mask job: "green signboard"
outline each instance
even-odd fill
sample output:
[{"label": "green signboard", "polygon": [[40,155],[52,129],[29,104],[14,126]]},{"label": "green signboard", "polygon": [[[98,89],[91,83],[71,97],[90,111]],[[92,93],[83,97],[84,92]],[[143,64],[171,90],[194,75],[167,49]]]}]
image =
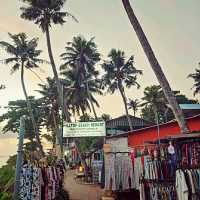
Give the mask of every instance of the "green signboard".
[{"label": "green signboard", "polygon": [[102,137],[106,136],[106,133],[105,122],[101,121],[99,122],[85,122],[69,123],[65,123],[63,129],[63,137],[98,137]]}]

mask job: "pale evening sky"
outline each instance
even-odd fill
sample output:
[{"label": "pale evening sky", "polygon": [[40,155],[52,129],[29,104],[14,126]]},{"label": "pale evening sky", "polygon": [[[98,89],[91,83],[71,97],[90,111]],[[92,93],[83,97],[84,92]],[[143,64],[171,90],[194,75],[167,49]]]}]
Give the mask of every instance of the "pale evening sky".
[{"label": "pale evening sky", "polygon": [[[162,67],[171,85],[174,90],[180,90],[188,96],[192,98],[192,80],[186,78],[189,73],[193,72],[195,68],[200,60],[200,36],[199,38],[200,26],[199,22],[200,16],[199,10],[200,4],[200,0],[131,0],[134,9]],[[130,24],[122,5],[121,0],[68,0],[64,9],[73,14],[78,19],[79,23],[75,22],[69,18],[63,27],[53,27],[51,32],[53,52],[56,60],[57,66],[60,64],[59,55],[63,52],[66,42],[71,41],[72,37],[80,34],[89,39],[94,36],[100,52],[104,59],[112,47],[124,50],[127,56],[134,55],[137,68],[142,69],[144,74],[139,80],[141,87],[140,91],[133,87],[127,91],[127,97],[132,98],[142,98],[143,90],[147,85],[157,84],[157,81],[151,69],[135,34]],[[1,4],[0,11],[0,40],[8,41],[7,32],[14,33],[25,32],[30,37],[39,37],[40,41],[39,46],[43,51],[42,57],[48,60],[45,36],[41,32],[32,22],[25,21],[19,18],[20,13],[19,8],[22,4],[19,0],[0,0]],[[9,66],[0,65],[0,83],[6,84],[6,90],[0,92],[0,105],[7,105],[8,101],[12,100],[16,100],[23,97],[20,81],[20,76],[19,72],[10,76]],[[124,109],[121,97],[117,93],[111,96],[97,97],[101,106],[98,113],[107,113],[114,117],[124,113]],[[3,139],[0,135],[0,155],[9,155],[16,152],[16,139]],[[26,72],[26,83],[29,95],[36,95],[37,84],[40,82],[31,72]],[[42,66],[43,72],[37,71],[43,79],[48,76],[52,75],[50,66]],[[0,48],[0,60],[6,57],[5,52]],[[0,109],[0,114],[4,111]]]}]

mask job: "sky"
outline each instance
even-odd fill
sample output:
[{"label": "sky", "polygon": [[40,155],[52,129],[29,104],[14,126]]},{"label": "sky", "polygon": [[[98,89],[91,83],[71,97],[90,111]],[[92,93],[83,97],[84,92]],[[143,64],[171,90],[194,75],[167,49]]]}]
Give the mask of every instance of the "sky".
[{"label": "sky", "polygon": [[[193,72],[200,60],[200,39],[199,35],[200,29],[199,19],[200,15],[199,9],[200,5],[200,0],[130,0],[134,10],[160,63],[173,90],[179,90],[189,97],[193,97],[192,87],[193,81],[187,78],[188,74]],[[64,8],[78,19],[78,24],[69,17],[63,26],[52,27],[51,32],[52,46],[57,67],[61,64],[59,56],[62,53],[67,42],[71,41],[74,36],[81,35],[88,39],[95,36],[95,41],[104,60],[112,47],[123,50],[128,57],[134,54],[135,62],[135,66],[139,69],[143,70],[143,74],[138,80],[141,86],[140,91],[133,87],[126,91],[128,98],[142,98],[144,87],[158,83],[155,76],[149,64],[134,32],[123,8],[121,0],[68,0]],[[20,7],[24,4],[18,0],[0,0],[1,4],[0,11],[0,40],[9,41],[8,32],[13,33],[25,32],[30,38],[39,37],[39,48],[43,50],[41,58],[48,59],[45,36],[36,25],[30,22],[20,19]],[[6,90],[0,92],[0,106],[5,106],[9,101],[24,98],[20,82],[20,76],[19,71],[11,76],[9,66],[0,65],[0,83],[6,85]],[[113,117],[118,116],[124,113],[124,108],[120,94],[117,92],[113,95],[106,94],[102,97],[97,97],[101,106],[98,110],[98,114],[107,113]],[[9,136],[0,136],[0,158],[16,152],[16,134]],[[40,80],[30,72],[26,72],[25,77],[26,84],[29,95],[38,95],[35,91]],[[47,76],[52,76],[51,66],[42,66],[42,70],[36,71],[44,81]],[[0,48],[0,60],[4,59],[8,55]],[[6,110],[0,109],[0,114]]]}]

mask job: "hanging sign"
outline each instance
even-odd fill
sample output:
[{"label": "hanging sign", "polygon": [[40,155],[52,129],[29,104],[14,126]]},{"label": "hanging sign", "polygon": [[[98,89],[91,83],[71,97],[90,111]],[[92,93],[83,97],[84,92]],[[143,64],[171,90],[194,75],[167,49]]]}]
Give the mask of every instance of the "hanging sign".
[{"label": "hanging sign", "polygon": [[99,122],[85,122],[69,123],[65,123],[63,129],[63,137],[97,137],[106,136],[106,133],[105,122],[101,121]]}]

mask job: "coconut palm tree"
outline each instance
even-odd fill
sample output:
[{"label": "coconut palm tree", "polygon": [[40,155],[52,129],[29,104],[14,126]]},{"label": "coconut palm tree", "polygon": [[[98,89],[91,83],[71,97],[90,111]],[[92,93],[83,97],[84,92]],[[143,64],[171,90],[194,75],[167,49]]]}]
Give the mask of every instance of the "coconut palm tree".
[{"label": "coconut palm tree", "polygon": [[1,90],[5,89],[5,85],[1,84],[0,85],[0,90]]},{"label": "coconut palm tree", "polygon": [[43,107],[44,113],[43,111],[44,117],[43,115],[44,121],[43,125],[48,129],[46,130],[48,130],[52,132],[52,134],[54,142],[55,142],[55,138],[57,138],[57,142],[60,141],[59,136],[60,135],[59,128],[60,121],[59,110],[59,105],[57,96],[58,96],[56,84],[54,79],[48,77],[45,84],[39,84],[37,85],[41,88],[40,89],[35,91],[39,92],[42,96],[41,100],[42,100],[44,106]]},{"label": "coconut palm tree", "polygon": [[43,149],[40,140],[38,127],[35,120],[31,106],[31,102],[29,100],[25,85],[24,78],[24,70],[26,69],[31,70],[35,68],[39,68],[39,64],[44,63],[44,60],[40,59],[39,57],[42,51],[37,49],[38,43],[38,38],[34,38],[30,40],[29,41],[25,33],[13,34],[13,35],[9,33],[9,35],[12,41],[12,43],[7,42],[3,41],[0,42],[0,46],[5,49],[6,52],[8,53],[9,57],[3,60],[4,63],[11,66],[11,73],[13,73],[17,71],[17,70],[21,70],[21,81],[23,92],[25,96],[29,113],[33,126],[36,137],[37,143],[42,155],[44,155]]},{"label": "coconut palm tree", "polygon": [[160,122],[159,118],[163,117],[162,115],[167,108],[166,104],[166,100],[161,87],[158,85],[153,85],[145,88],[144,93],[144,97],[142,98],[143,102],[141,105],[141,106],[145,106],[142,111],[144,111],[144,112],[148,110],[151,111],[153,111],[153,117],[155,121]]},{"label": "coconut palm tree", "polygon": [[[91,92],[92,87],[89,85],[96,85],[95,81],[90,79],[96,79],[99,74],[99,72],[95,69],[96,65],[100,60],[100,55],[97,49],[97,46],[94,41],[94,38],[91,38],[88,42],[84,37],[80,36],[76,36],[78,37],[74,37],[72,42],[68,42],[66,48],[65,46],[65,51],[61,56],[61,57],[64,62],[61,66],[61,72],[62,72],[69,68],[74,69],[79,80],[79,81],[76,82],[80,85],[81,84],[85,85],[86,89],[86,91],[88,94],[88,98],[92,108],[95,117],[97,120],[97,116],[93,102],[95,100],[92,95]],[[95,104],[98,105],[97,101]],[[79,97],[82,98],[84,97]]]},{"label": "coconut palm tree", "polygon": [[123,5],[131,23],[136,34],[148,59],[151,66],[162,88],[166,98],[176,118],[182,133],[188,133],[189,131],[188,127],[186,122],[182,111],[175,98],[168,81],[156,57],[141,26],[137,18],[134,13],[129,0],[122,0]]},{"label": "coconut palm tree", "polygon": [[127,100],[125,92],[124,87],[130,88],[133,86],[137,86],[138,89],[140,86],[137,81],[137,77],[142,74],[142,70],[137,70],[134,65],[134,59],[132,55],[128,60],[126,60],[124,52],[120,50],[112,49],[109,54],[108,56],[109,60],[105,61],[102,65],[102,67],[105,72],[105,73],[102,77],[102,84],[103,88],[107,88],[107,91],[112,94],[117,90],[119,90],[122,97],[128,122],[131,130],[133,130],[133,128],[129,115],[128,111]]},{"label": "coconut palm tree", "polygon": [[137,113],[139,106],[140,108],[140,101],[137,99],[129,99],[128,105],[128,109],[132,109],[134,113],[134,118],[136,115],[136,111]]},{"label": "coconut palm tree", "polygon": [[80,112],[81,112],[83,116],[87,111],[87,110],[91,111],[92,108],[94,112],[95,115],[96,111],[94,109],[94,105],[98,106],[99,108],[99,104],[94,95],[102,95],[102,92],[100,88],[100,83],[101,83],[99,79],[95,79],[91,80],[91,76],[89,73],[86,78],[90,79],[90,83],[86,86],[87,82],[86,83],[80,73],[79,74],[75,68],[74,69],[70,69],[61,73],[63,76],[64,92],[64,100],[68,103],[64,103],[68,105],[74,116],[76,115],[80,116]]},{"label": "coconut palm tree", "polygon": [[145,88],[144,93],[144,97],[142,99],[144,102],[140,105],[144,106],[148,105],[152,106],[154,111],[158,111],[161,106],[164,105],[165,105],[166,102],[163,94],[162,89],[159,85],[152,85],[154,86],[149,86]]},{"label": "coconut palm tree", "polygon": [[194,84],[193,88],[195,89],[194,92],[194,96],[198,94],[199,92],[200,94],[200,62],[199,64],[199,68],[195,69],[195,72],[188,75],[188,77],[193,79],[194,80]]},{"label": "coconut palm tree", "polygon": [[59,102],[60,106],[61,106],[66,117],[68,121],[70,121],[70,117],[68,112],[67,111],[62,105],[62,88],[61,84],[59,80],[58,74],[55,63],[52,50],[50,36],[50,32],[49,30],[53,23],[54,25],[58,24],[63,25],[65,22],[65,18],[66,16],[70,16],[74,19],[75,19],[72,15],[67,12],[62,11],[62,9],[66,1],[67,0],[22,0],[28,5],[20,8],[22,12],[21,16],[22,18],[27,20],[32,21],[40,27],[42,31],[46,34],[47,46],[50,60],[53,72],[57,87]]}]

